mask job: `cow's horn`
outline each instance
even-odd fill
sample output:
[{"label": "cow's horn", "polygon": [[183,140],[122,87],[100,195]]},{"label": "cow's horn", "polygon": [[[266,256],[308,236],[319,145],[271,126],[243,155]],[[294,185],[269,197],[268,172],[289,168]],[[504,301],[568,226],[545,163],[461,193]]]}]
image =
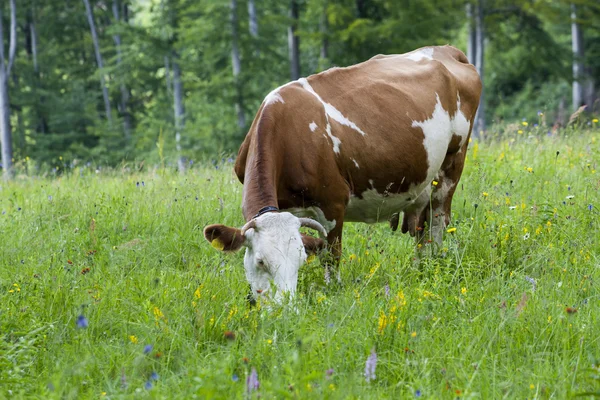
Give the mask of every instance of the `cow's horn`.
[{"label": "cow's horn", "polygon": [[242,227],[241,231],[242,235],[245,235],[246,231],[250,229],[256,229],[256,223],[255,219],[253,219],[249,221]]},{"label": "cow's horn", "polygon": [[308,218],[299,218],[300,224],[305,227],[311,228],[319,232],[323,239],[327,237],[327,232],[323,226],[318,222],[312,219]]}]

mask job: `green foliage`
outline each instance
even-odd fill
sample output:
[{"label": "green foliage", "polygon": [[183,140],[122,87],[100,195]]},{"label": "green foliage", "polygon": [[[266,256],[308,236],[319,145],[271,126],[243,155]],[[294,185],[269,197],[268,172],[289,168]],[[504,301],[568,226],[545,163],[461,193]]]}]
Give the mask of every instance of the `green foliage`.
[{"label": "green foliage", "polygon": [[[248,288],[242,265],[243,254],[221,254],[203,239],[202,228],[211,222],[239,226],[244,222],[239,208],[242,188],[231,172],[231,162],[196,166],[183,175],[168,167],[163,171],[128,164],[119,170],[94,170],[78,165],[58,177],[31,177],[22,172],[0,192],[0,397],[65,399],[109,397],[204,398],[412,398],[418,391],[426,398],[478,397],[483,398],[566,398],[599,391],[600,322],[599,317],[600,242],[599,125],[588,131],[566,130],[550,137],[507,132],[502,139],[471,144],[463,177],[454,198],[452,226],[456,231],[445,236],[446,257],[423,259],[419,266],[413,262],[414,249],[410,237],[391,232],[387,225],[347,224],[345,228],[341,287],[323,285],[323,267],[317,259],[302,268],[296,306],[249,307],[245,299]],[[367,383],[363,375],[367,357],[374,347],[378,356],[375,381]],[[255,367],[261,387],[255,394],[246,394],[245,380]],[[80,316],[87,320],[87,328],[77,326]]]},{"label": "green foliage", "polygon": [[[18,35],[16,64],[9,85],[16,162],[28,157],[40,165],[53,166],[60,158],[117,165],[123,161],[144,160],[157,163],[156,142],[161,130],[165,139],[164,154],[169,163],[176,160],[172,72],[173,61],[177,60],[182,72],[185,125],[182,130],[182,157],[193,159],[236,151],[265,95],[290,79],[288,52],[289,2],[274,0],[256,1],[258,36],[249,33],[248,0],[237,0],[238,40],[241,58],[241,70],[238,93],[232,71],[232,28],[230,0],[191,1],[187,0],[115,0],[121,13],[118,22],[112,12],[113,1],[91,1],[104,61],[104,70],[98,71],[84,6],[82,0],[24,0],[17,3]],[[489,122],[529,118],[539,109],[546,109],[549,116],[555,114],[562,99],[570,105],[571,49],[570,2],[566,0],[540,1],[521,0],[509,2],[486,0],[485,28],[487,39],[485,82]],[[466,14],[464,1],[301,0],[299,25],[301,74],[305,76],[333,66],[344,66],[363,61],[379,53],[402,53],[424,45],[451,43],[466,50]],[[586,66],[596,83],[600,78],[600,39],[598,27],[600,8],[593,0],[577,1],[585,40]],[[105,76],[112,106],[113,124],[107,122],[101,93],[100,76]],[[235,107],[239,96],[246,119],[246,127],[238,128]],[[124,109],[121,104],[122,86],[130,98]],[[5,28],[10,25],[5,3],[3,15]],[[120,54],[115,43],[117,34],[121,38]],[[327,57],[320,54],[326,38]],[[126,118],[131,122],[130,133],[125,128]],[[32,27],[37,33],[33,41]]]}]

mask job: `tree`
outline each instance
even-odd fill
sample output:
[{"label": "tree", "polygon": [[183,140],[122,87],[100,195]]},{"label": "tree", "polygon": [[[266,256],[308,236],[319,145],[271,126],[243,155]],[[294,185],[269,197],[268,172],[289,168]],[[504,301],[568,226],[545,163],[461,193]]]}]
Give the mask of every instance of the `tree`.
[{"label": "tree", "polygon": [[231,54],[234,82],[236,90],[236,97],[235,108],[236,110],[238,127],[242,130],[246,124],[246,120],[244,112],[241,82],[240,83],[241,64],[240,53],[238,45],[239,40],[237,10],[237,0],[231,0],[230,6],[231,8],[232,43],[232,50]]},{"label": "tree", "polygon": [[100,79],[104,102],[106,117],[110,126],[112,123],[112,117],[110,101],[108,90],[105,80],[103,69],[103,61],[100,49],[99,41],[94,20],[93,12],[89,2],[89,0],[83,0],[86,9],[86,13],[90,29],[95,52],[96,60],[100,75]]},{"label": "tree", "polygon": [[[124,131],[126,140],[129,141],[131,134],[131,117],[128,110],[129,92],[122,77],[121,78],[120,86],[121,100],[118,108],[123,119]],[[117,65],[120,72],[123,73],[123,67],[121,43],[121,35],[118,33],[112,36],[115,44],[117,55]],[[118,0],[113,0],[112,5],[112,10],[115,23],[120,23],[119,3]],[[127,5],[125,3],[122,8],[126,9]]]},{"label": "tree", "polygon": [[299,6],[297,0],[291,0],[290,5],[290,23],[288,29],[288,39],[289,55],[291,74],[291,80],[296,80],[300,78],[300,68],[299,37],[297,32],[299,21]]},{"label": "tree", "polygon": [[0,129],[0,133],[2,148],[2,158],[3,174],[5,179],[12,179],[12,135],[10,119],[10,102],[8,88],[8,82],[14,62],[16,50],[16,40],[17,30],[16,11],[15,0],[10,0],[10,11],[11,17],[9,46],[9,50],[7,64],[5,61],[3,32],[2,15],[2,10],[0,7]]}]

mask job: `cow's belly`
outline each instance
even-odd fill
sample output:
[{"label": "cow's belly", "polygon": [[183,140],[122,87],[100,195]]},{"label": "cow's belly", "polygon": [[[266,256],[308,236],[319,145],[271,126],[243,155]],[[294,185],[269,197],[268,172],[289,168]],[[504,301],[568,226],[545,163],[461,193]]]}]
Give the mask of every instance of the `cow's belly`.
[{"label": "cow's belly", "polygon": [[352,194],[347,206],[344,220],[351,222],[363,222],[368,223],[387,222],[394,213],[401,212],[412,206],[425,188],[427,184],[422,184],[411,188],[408,192],[391,194],[393,193],[380,193],[374,189],[369,189],[362,193],[360,197]]}]

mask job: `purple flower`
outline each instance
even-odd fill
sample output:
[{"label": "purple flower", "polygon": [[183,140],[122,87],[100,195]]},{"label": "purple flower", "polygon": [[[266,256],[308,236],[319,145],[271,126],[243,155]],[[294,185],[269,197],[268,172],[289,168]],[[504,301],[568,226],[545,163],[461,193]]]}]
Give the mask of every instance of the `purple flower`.
[{"label": "purple flower", "polygon": [[326,370],[326,375],[327,377],[331,377],[334,373],[335,372],[333,368],[329,368],[331,369]]},{"label": "purple flower", "polygon": [[389,284],[386,284],[384,288],[385,290],[385,297],[388,298],[389,298],[390,293],[390,289]]},{"label": "purple flower", "polygon": [[593,207],[592,204],[589,204],[587,208],[588,208],[589,212],[590,210],[591,212]]},{"label": "purple flower", "polygon": [[81,315],[80,314],[77,318],[76,325],[78,328],[82,328],[83,329],[88,327],[89,325],[88,320],[85,316]]},{"label": "purple flower", "polygon": [[48,195],[48,200],[51,201],[53,200],[53,196],[52,195]]},{"label": "purple flower", "polygon": [[136,182],[136,187],[139,187],[140,186],[140,182]]},{"label": "purple flower", "polygon": [[535,291],[536,289],[536,283],[535,279],[528,276],[525,277],[525,278],[528,282],[532,284],[532,291]]},{"label": "purple flower", "polygon": [[154,371],[153,371],[150,376],[150,380],[155,380],[155,381],[159,379],[159,375]]},{"label": "purple flower", "polygon": [[150,380],[146,381],[146,382],[144,386],[145,389],[148,390],[152,389],[153,385],[151,381]]},{"label": "purple flower", "polygon": [[232,381],[235,382],[239,381],[239,379],[238,375],[234,373],[232,376]]},{"label": "purple flower", "polygon": [[371,353],[367,359],[365,369],[365,373],[364,373],[367,383],[371,381],[376,379],[375,370],[376,370],[377,360],[377,355],[375,351],[375,350],[374,346],[371,351]]},{"label": "purple flower", "polygon": [[144,354],[147,354],[151,352],[153,348],[153,346],[151,345],[146,345],[144,348]]},{"label": "purple flower", "polygon": [[416,390],[415,393],[415,397],[421,397],[422,393],[420,390]]},{"label": "purple flower", "polygon": [[258,390],[260,386],[257,373],[255,368],[253,367],[251,371],[251,374],[247,377],[246,384],[246,388],[248,393],[250,393],[254,390]]}]

